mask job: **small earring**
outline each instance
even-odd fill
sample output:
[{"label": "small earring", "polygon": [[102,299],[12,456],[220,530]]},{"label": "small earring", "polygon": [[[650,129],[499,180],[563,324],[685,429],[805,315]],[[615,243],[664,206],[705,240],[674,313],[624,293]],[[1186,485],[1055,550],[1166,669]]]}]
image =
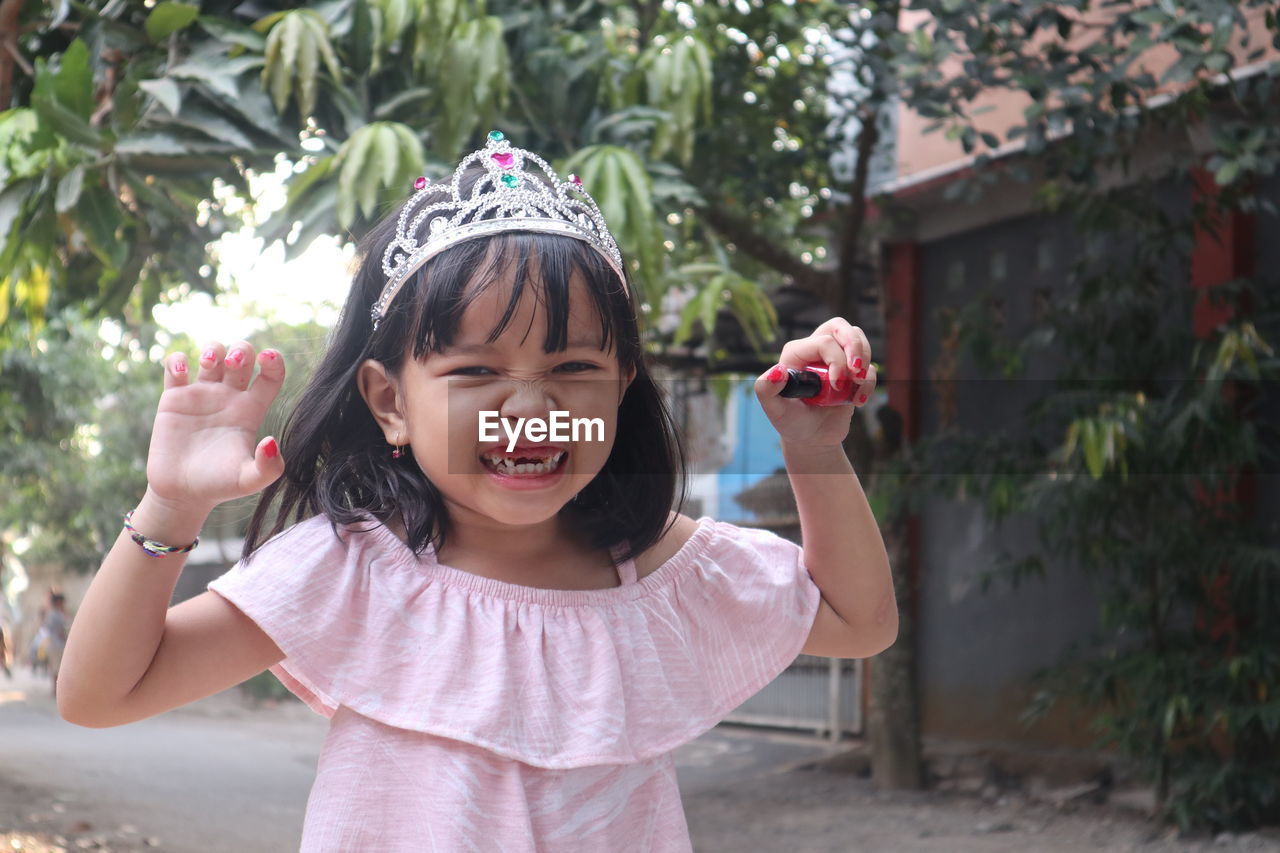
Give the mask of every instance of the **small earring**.
[{"label": "small earring", "polygon": [[403,450],[402,446],[396,445],[393,450],[392,455],[391,453],[392,458],[398,459],[403,456]]}]

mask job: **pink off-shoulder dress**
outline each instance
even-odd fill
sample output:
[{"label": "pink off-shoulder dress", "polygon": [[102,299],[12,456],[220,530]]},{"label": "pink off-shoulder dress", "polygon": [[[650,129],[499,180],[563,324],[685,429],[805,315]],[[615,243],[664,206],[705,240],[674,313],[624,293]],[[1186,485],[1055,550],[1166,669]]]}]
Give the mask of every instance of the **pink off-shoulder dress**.
[{"label": "pink off-shoulder dress", "polygon": [[797,545],[770,532],[739,527],[703,516],[684,547],[658,569],[638,581],[632,560],[616,563],[621,586],[596,590],[549,590],[492,580],[438,563],[431,549],[418,558],[389,530],[373,523],[334,530],[320,515],[285,531],[208,585],[259,624],[287,656],[271,671],[313,709],[331,720],[307,806],[301,848],[304,853],[460,853],[464,851],[687,851],[691,849],[671,751],[705,732],[789,665],[802,649],[821,599]]}]

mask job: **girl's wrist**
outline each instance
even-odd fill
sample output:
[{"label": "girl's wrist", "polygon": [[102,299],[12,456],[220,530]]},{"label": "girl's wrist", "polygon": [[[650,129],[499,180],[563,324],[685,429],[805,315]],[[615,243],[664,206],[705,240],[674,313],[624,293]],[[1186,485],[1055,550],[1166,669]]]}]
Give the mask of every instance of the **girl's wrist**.
[{"label": "girl's wrist", "polygon": [[185,502],[176,502],[155,494],[149,487],[143,497],[134,510],[130,522],[145,538],[177,545],[183,545],[196,539],[213,507]]},{"label": "girl's wrist", "polygon": [[784,461],[790,466],[796,463],[802,463],[806,471],[834,473],[841,471],[841,466],[849,463],[842,445],[823,445],[799,444],[782,440],[781,445]]}]

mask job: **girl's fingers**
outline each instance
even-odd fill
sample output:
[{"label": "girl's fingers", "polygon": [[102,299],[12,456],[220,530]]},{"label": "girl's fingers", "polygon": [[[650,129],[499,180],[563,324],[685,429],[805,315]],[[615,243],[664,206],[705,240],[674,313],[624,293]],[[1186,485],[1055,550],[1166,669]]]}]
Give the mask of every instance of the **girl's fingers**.
[{"label": "girl's fingers", "polygon": [[254,494],[264,489],[284,473],[284,461],[281,455],[279,446],[274,437],[268,436],[260,441],[255,449],[253,458],[244,462],[241,468],[239,487],[243,494]]},{"label": "girl's fingers", "polygon": [[229,347],[222,361],[224,368],[224,381],[230,386],[242,391],[248,388],[253,373],[255,352],[253,346],[245,341],[240,341]]},{"label": "girl's fingers", "polygon": [[787,366],[800,368],[808,364],[825,364],[828,368],[831,384],[838,390],[848,389],[851,378],[851,373],[845,351],[839,341],[829,333],[815,334],[808,337],[791,341],[784,345],[780,362]]},{"label": "girl's fingers", "polygon": [[785,386],[786,370],[784,365],[779,364],[772,367],[756,379],[754,383],[754,390],[760,400],[764,403],[771,398],[778,396]]},{"label": "girl's fingers", "polygon": [[257,362],[259,366],[259,372],[248,392],[264,411],[269,408],[282,386],[286,374],[283,356],[279,351],[272,349],[266,349],[257,355]]},{"label": "girl's fingers", "polygon": [[875,365],[871,364],[867,369],[867,373],[866,378],[862,379],[853,399],[854,405],[863,405],[869,400],[876,386],[877,374]]},{"label": "girl's fingers", "polygon": [[182,353],[170,353],[166,358],[164,363],[165,367],[163,385],[164,389],[187,386],[189,379],[189,367],[186,354]]},{"label": "girl's fingers", "polygon": [[871,355],[869,341],[861,328],[849,324],[844,318],[836,317],[823,322],[815,331],[814,335],[827,334],[832,335],[840,344],[845,353],[847,366],[855,376],[868,367]]},{"label": "girl's fingers", "polygon": [[225,349],[220,343],[214,342],[206,345],[202,350],[199,359],[200,370],[198,376],[199,381],[217,382],[222,380],[224,373],[223,359],[225,355]]}]

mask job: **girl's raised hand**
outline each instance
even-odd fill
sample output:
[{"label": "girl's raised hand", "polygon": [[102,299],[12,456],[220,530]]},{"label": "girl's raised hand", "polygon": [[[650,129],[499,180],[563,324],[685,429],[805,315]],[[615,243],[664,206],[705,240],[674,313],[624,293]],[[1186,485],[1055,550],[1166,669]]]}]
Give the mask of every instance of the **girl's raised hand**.
[{"label": "girl's raised hand", "polygon": [[[755,390],[764,410],[785,444],[816,447],[839,446],[847,435],[853,407],[865,403],[870,397],[876,383],[876,370],[872,362],[869,342],[864,331],[837,317],[823,322],[809,337],[788,341],[782,349],[780,364],[758,377],[755,383]],[[827,365],[830,379],[839,392],[853,388],[850,404],[831,406],[810,406],[799,400],[778,397],[786,381],[786,368],[800,369],[811,364]]]},{"label": "girl's raised hand", "polygon": [[[269,348],[256,355],[251,344],[241,341],[228,348],[216,343],[206,346],[199,360],[199,375],[192,381],[185,353],[171,353],[165,360],[164,388],[158,407],[146,466],[150,492],[170,506],[206,515],[217,504],[260,491],[283,474],[284,464],[274,438],[256,439],[267,410],[282,386],[285,371],[282,354]],[[253,377],[255,360],[261,369],[257,377]]]}]

